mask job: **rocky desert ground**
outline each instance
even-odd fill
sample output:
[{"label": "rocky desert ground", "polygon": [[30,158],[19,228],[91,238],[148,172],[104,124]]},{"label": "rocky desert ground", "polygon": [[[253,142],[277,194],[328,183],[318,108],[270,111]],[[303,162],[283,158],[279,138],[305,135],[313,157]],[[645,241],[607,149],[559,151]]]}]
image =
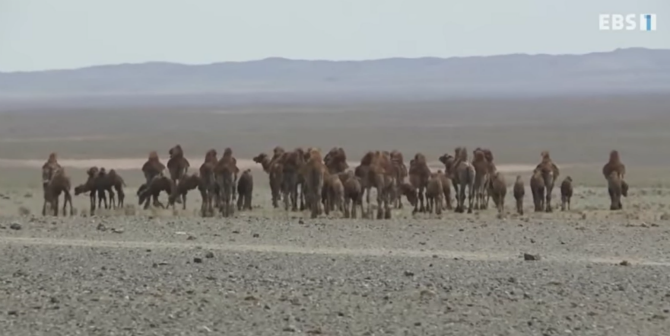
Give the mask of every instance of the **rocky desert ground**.
[{"label": "rocky desert ground", "polygon": [[[670,190],[668,184],[670,103],[667,98],[643,99],[634,97],[490,102],[482,101],[278,107],[256,106],[207,111],[114,110],[110,111],[2,111],[0,117],[0,328],[6,335],[383,335],[670,335]],[[167,148],[180,143],[193,166],[199,165],[206,149],[230,146],[242,162],[279,144],[288,148],[299,146],[344,147],[353,163],[368,149],[400,149],[407,159],[420,150],[433,160],[458,145],[491,147],[510,184],[518,174],[527,182],[541,150],[550,150],[562,173],[576,180],[571,210],[534,214],[528,192],[524,216],[513,215],[513,197],[508,192],[506,217],[500,219],[492,209],[471,214],[412,215],[409,209],[394,211],[394,219],[381,221],[342,219],[337,215],[312,220],[305,214],[271,209],[266,175],[255,168],[254,211],[237,213],[234,218],[200,218],[194,214],[200,203],[197,193],[191,193],[187,210],[139,210],[134,192],[142,179],[135,162],[142,162],[149,150],[157,150],[167,160]],[[52,150],[57,152],[74,183],[83,182],[87,165],[98,165],[118,169],[127,183],[127,207],[88,217],[86,196],[75,198],[76,217],[42,217],[38,166]],[[600,170],[612,148],[620,150],[631,189],[622,211],[611,212]]]}]

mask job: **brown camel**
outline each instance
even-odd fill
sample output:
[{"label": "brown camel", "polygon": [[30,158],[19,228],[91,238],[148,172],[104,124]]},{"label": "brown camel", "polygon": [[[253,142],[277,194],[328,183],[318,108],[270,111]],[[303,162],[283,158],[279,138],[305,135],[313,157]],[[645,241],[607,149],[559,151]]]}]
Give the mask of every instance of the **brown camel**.
[{"label": "brown camel", "polygon": [[349,171],[346,176],[346,180],[343,182],[344,192],[344,218],[357,218],[357,207],[359,207],[363,216],[364,216],[363,201],[362,203],[364,189],[363,189],[360,178],[355,176],[353,171]]},{"label": "brown camel", "polygon": [[414,159],[410,160],[409,177],[409,182],[417,189],[418,203],[414,208],[413,213],[426,211],[424,204],[424,194],[428,184],[428,182],[431,178],[431,172],[427,164],[427,161],[425,157],[422,153],[416,153]]},{"label": "brown camel", "polygon": [[311,149],[308,151],[309,155],[309,159],[303,165],[299,167],[299,173],[304,179],[306,195],[305,196],[307,204],[311,211],[311,218],[315,218],[322,213],[320,198],[320,196],[323,189],[324,181],[324,177],[327,170],[323,162],[321,154],[318,149]]},{"label": "brown camel", "polygon": [[[43,174],[42,175],[42,183],[44,187],[50,181],[53,174],[56,170],[62,168],[57,160],[57,155],[55,152],[51,152],[46,162],[43,164],[42,169]],[[43,173],[47,173],[46,175]]]},{"label": "brown camel", "polygon": [[[281,164],[281,169],[282,173],[281,180],[282,183],[281,188],[283,195],[285,210],[288,211],[290,207],[292,211],[304,210],[305,206],[305,201],[303,196],[299,197],[299,186],[301,186],[302,179],[300,177],[299,171],[305,162],[305,154],[304,150],[300,148],[296,148],[294,151],[282,153],[282,157],[278,159],[279,164]],[[300,202],[300,207],[298,207],[298,202]],[[302,195],[304,195],[304,189],[303,191]]]},{"label": "brown camel", "polygon": [[402,182],[399,186],[399,188],[401,196],[405,196],[410,204],[411,206],[415,207],[418,201],[417,191],[416,190],[412,184],[408,182]]},{"label": "brown camel", "polygon": [[347,160],[346,153],[342,147],[334,147],[325,155],[323,159],[326,166],[330,174],[338,174],[346,171],[349,167],[346,160]]},{"label": "brown camel", "polygon": [[138,204],[144,204],[143,208],[148,209],[149,205],[149,201],[153,199],[153,206],[158,207],[165,208],[162,202],[158,200],[160,193],[164,191],[168,195],[168,199],[172,195],[173,191],[172,189],[174,185],[168,177],[160,175],[153,178],[149,184],[142,184],[139,188],[137,192],[138,199]]},{"label": "brown camel", "polygon": [[171,179],[176,185],[180,179],[186,175],[190,165],[189,161],[184,157],[184,153],[182,147],[178,144],[169,150],[170,159],[167,161],[167,166]]},{"label": "brown camel", "polygon": [[260,164],[265,172],[268,174],[271,193],[273,207],[277,208],[279,205],[281,186],[282,167],[278,159],[283,153],[283,149],[278,147],[274,150],[281,149],[280,154],[276,155],[271,158],[266,154],[262,153],[257,156],[253,158],[253,161]]},{"label": "brown camel", "polygon": [[504,206],[505,208],[505,199],[507,191],[507,187],[505,179],[503,174],[497,171],[491,176],[490,190],[489,190],[497,209],[500,216],[503,216],[505,213]]},{"label": "brown camel", "polygon": [[86,171],[87,179],[85,183],[78,186],[74,188],[74,195],[77,196],[85,192],[89,192],[90,204],[90,214],[93,215],[95,214],[96,206],[96,195],[98,198],[98,207],[101,207],[102,202],[104,198],[105,207],[107,207],[107,201],[104,189],[100,187],[97,182],[99,173],[99,169],[97,167],[93,166]]},{"label": "brown camel", "polygon": [[217,163],[214,169],[216,179],[219,190],[219,208],[222,216],[229,217],[233,212],[232,202],[233,198],[232,196],[236,181],[234,176],[236,176],[239,171],[236,165],[236,160],[233,156],[232,148],[227,147],[222,156]]},{"label": "brown camel", "polygon": [[[60,194],[62,193],[64,197],[64,202],[62,212],[63,217],[67,215],[66,210],[69,203],[70,215],[71,217],[74,213],[72,203],[72,198],[70,193],[71,185],[71,179],[66,175],[65,171],[62,167],[56,168],[52,165],[46,165],[42,170],[42,175],[43,181],[49,181],[43,184],[43,190],[44,194],[42,215],[46,217],[46,212],[47,204],[50,204],[54,216],[58,216],[59,200]],[[47,180],[50,175],[51,177]]]},{"label": "brown camel", "polygon": [[482,149],[478,148],[472,153],[474,157],[471,163],[475,172],[474,184],[475,196],[474,209],[486,209],[487,207],[488,192],[490,188],[490,183],[491,172],[490,165],[485,156],[485,153]]},{"label": "brown camel", "polygon": [[451,194],[451,187],[452,183],[450,179],[442,170],[437,170],[437,174],[440,178],[442,183],[445,205],[444,209],[448,210],[452,210],[453,209],[452,205]]},{"label": "brown camel", "polygon": [[394,195],[391,197],[394,201],[394,207],[399,209],[403,209],[402,198],[402,193],[399,189],[401,185],[409,175],[408,169],[404,162],[404,158],[401,152],[394,150],[390,153],[391,162],[395,165],[398,174],[396,177],[396,186],[394,189]]},{"label": "brown camel", "polygon": [[324,179],[323,189],[322,194],[322,201],[324,208],[325,215],[329,215],[331,211],[337,210],[343,213],[344,199],[344,186],[341,179],[340,174],[331,174],[326,172]]},{"label": "brown camel", "polygon": [[[109,193],[110,199],[110,204],[111,208],[123,207],[124,203],[125,195],[123,188],[126,185],[123,178],[113,169],[108,172],[107,173],[104,167],[99,170],[96,181],[99,187]],[[117,204],[115,195],[114,190],[118,196],[118,204]]]},{"label": "brown camel", "polygon": [[519,215],[523,215],[523,202],[525,194],[525,186],[523,181],[521,175],[517,175],[515,183],[513,188],[513,192],[516,203],[517,212]]},{"label": "brown camel", "polygon": [[238,211],[248,210],[251,211],[252,209],[253,185],[253,177],[252,173],[250,169],[245,169],[242,173],[238,181],[237,188],[238,198],[237,203],[237,207]]},{"label": "brown camel", "polygon": [[355,170],[355,175],[361,178],[363,188],[366,192],[367,209],[366,213],[371,214],[370,194],[373,187],[377,192],[377,219],[385,218],[390,220],[391,216],[390,202],[392,194],[396,184],[397,166],[393,165],[388,154],[384,152],[378,151],[373,152],[371,151],[364,155],[359,165]]},{"label": "brown camel", "polygon": [[471,163],[468,162],[467,151],[466,147],[457,147],[455,150],[455,156],[451,156],[447,154],[443,155],[439,159],[445,166],[445,173],[451,178],[457,197],[457,205],[455,211],[462,214],[465,210],[466,188],[468,191],[467,195],[468,201],[468,213],[472,213],[473,204],[475,195],[474,183],[475,175],[475,170]]},{"label": "brown camel", "polygon": [[564,211],[566,210],[566,206],[567,204],[567,209],[570,210],[571,200],[572,194],[573,196],[573,191],[572,178],[568,175],[562,182],[560,187],[561,195],[561,210]]},{"label": "brown camel", "polygon": [[214,203],[218,204],[219,197],[218,192],[218,188],[214,171],[218,161],[217,156],[217,152],[215,149],[211,149],[206,152],[205,158],[199,169],[201,186],[200,184],[199,188],[203,198],[201,208],[201,215],[204,217],[213,215],[214,211]]},{"label": "brown camel", "polygon": [[[530,182],[530,186],[533,198],[534,208],[535,212],[540,212],[544,211],[546,186],[545,188],[545,178],[543,178],[543,173],[541,169],[536,168],[533,172]],[[551,170],[548,173],[550,178],[553,173]],[[554,179],[547,179],[551,181]]]},{"label": "brown camel", "polygon": [[[199,175],[195,174],[183,174],[179,179],[171,193],[168,198],[168,206],[170,206],[174,209],[176,203],[181,197],[182,209],[186,210],[187,195],[189,191],[193,190],[198,188],[201,194],[204,203],[207,195],[202,187],[202,181]],[[174,181],[171,182],[174,184]]]},{"label": "brown camel", "polygon": [[610,210],[621,210],[622,208],[621,198],[623,194],[621,176],[618,172],[613,170],[608,177],[608,191],[611,201]]},{"label": "brown camel", "polygon": [[[434,172],[430,177],[426,186],[425,195],[427,203],[427,212],[432,214],[434,210],[436,215],[441,215],[442,211],[443,195],[443,191],[442,180],[438,174]],[[421,195],[419,195],[419,200],[421,200]]]},{"label": "brown camel", "polygon": [[609,179],[609,176],[613,170],[618,173],[620,177],[622,185],[622,196],[627,196],[628,186],[625,181],[624,177],[626,173],[626,169],[625,165],[621,162],[619,154],[617,150],[612,150],[610,153],[609,160],[603,167],[602,171],[603,175],[607,179]]},{"label": "brown camel", "polygon": [[544,182],[545,192],[545,200],[544,204],[546,212],[551,212],[553,211],[551,203],[552,198],[552,194],[555,183],[560,173],[558,168],[551,158],[549,152],[545,150],[541,152],[542,161],[535,167],[541,171]]},{"label": "brown camel", "polygon": [[[488,175],[491,176],[497,172],[497,168],[494,162],[493,161],[493,155],[491,150],[484,148],[485,149],[481,149],[488,164],[489,171]],[[489,201],[491,196],[489,192],[486,198],[486,202],[485,202],[483,207],[488,208]],[[488,189],[486,190],[490,190],[490,185]],[[490,177],[489,179],[489,185],[490,183]]]},{"label": "brown camel", "polygon": [[154,177],[158,176],[163,174],[165,167],[161,162],[156,151],[151,151],[149,154],[148,159],[142,167],[142,171],[145,177],[146,183],[148,185]]}]

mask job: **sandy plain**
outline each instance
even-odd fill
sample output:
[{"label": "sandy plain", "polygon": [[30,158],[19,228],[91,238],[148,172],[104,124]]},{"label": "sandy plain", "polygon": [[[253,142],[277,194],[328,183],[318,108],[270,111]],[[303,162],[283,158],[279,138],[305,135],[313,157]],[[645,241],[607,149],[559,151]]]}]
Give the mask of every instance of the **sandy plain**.
[{"label": "sandy plain", "polygon": [[[0,280],[0,328],[14,335],[189,335],[199,333],[235,335],[321,334],[326,335],[458,335],[466,333],[494,335],[661,335],[670,333],[670,222],[668,174],[670,170],[669,98],[637,97],[552,98],[521,101],[503,100],[394,103],[382,102],[284,106],[244,106],[205,110],[44,110],[0,112]],[[369,149],[400,149],[408,160],[418,150],[430,157],[432,169],[440,169],[437,157],[459,145],[490,147],[510,183],[517,174],[527,181],[542,149],[548,149],[561,168],[561,178],[572,175],[576,188],[571,211],[533,214],[527,195],[525,216],[514,216],[510,194],[506,219],[497,219],[492,209],[469,215],[412,216],[409,210],[395,210],[392,221],[347,220],[335,217],[310,220],[303,214],[271,209],[266,175],[249,160],[262,151],[268,152],[278,144],[290,149],[297,146],[345,147],[352,165]],[[229,219],[203,219],[195,216],[199,195],[191,195],[187,210],[103,210],[98,217],[84,217],[88,197],[79,196],[74,201],[80,215],[70,218],[36,217],[41,207],[39,167],[50,151],[56,151],[75,184],[85,180],[84,170],[93,164],[117,169],[127,181],[127,205],[136,205],[134,193],[142,178],[138,169],[149,151],[157,150],[166,161],[168,148],[179,142],[193,165],[198,166],[206,149],[232,146],[241,166],[253,168],[255,180],[254,210]],[[600,170],[610,149],[619,149],[628,169],[627,179],[632,188],[621,212],[607,211],[609,203]],[[538,260],[524,260],[524,254],[539,256]]]}]

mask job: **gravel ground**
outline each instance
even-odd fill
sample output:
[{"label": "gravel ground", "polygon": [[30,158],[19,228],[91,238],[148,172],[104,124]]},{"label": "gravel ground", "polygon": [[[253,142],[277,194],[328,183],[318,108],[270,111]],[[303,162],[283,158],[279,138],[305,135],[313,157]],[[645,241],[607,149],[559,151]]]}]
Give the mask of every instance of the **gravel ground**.
[{"label": "gravel ground", "polygon": [[542,216],[497,220],[491,216],[450,216],[442,220],[400,218],[390,221],[350,221],[330,219],[311,220],[277,216],[243,216],[229,220],[215,219],[145,217],[71,218],[1,218],[0,227],[0,327],[6,335],[189,335],[196,334],[255,335],[309,334],[314,335],[465,335],[670,335],[670,222],[641,223],[623,219],[552,219],[550,213]]}]

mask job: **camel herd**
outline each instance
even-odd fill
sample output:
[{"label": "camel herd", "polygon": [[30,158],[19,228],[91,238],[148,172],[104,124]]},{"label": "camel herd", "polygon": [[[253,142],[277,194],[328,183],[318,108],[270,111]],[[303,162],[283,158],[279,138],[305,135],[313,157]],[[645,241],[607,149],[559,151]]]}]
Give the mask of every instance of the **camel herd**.
[{"label": "camel herd", "polygon": [[[413,208],[413,213],[422,212],[440,214],[445,210],[453,210],[458,213],[472,213],[473,209],[487,209],[491,198],[499,214],[504,214],[507,185],[503,174],[496,169],[493,154],[489,149],[476,148],[470,161],[466,147],[457,147],[453,154],[444,154],[438,158],[445,170],[431,171],[423,154],[417,153],[406,165],[400,151],[370,151],[365,154],[357,167],[350,169],[344,149],[340,147],[333,148],[324,155],[317,148],[286,150],[278,146],[269,154],[263,152],[252,159],[268,174],[273,208],[279,208],[282,201],[284,210],[298,211],[309,210],[312,218],[338,210],[346,218],[356,218],[358,208],[364,218],[390,219],[392,208],[403,208],[403,196]],[[152,200],[155,207],[166,207],[158,200],[162,191],[168,195],[168,207],[180,203],[185,210],[188,191],[197,189],[202,197],[201,216],[213,216],[217,210],[224,217],[230,216],[236,207],[238,211],[252,211],[253,175],[249,169],[240,172],[232,150],[226,147],[220,159],[214,149],[207,151],[197,173],[189,173],[190,164],[181,146],[177,144],[168,151],[170,157],[166,166],[162,164],[157,153],[153,150],[141,169],[146,180],[137,191],[139,202],[146,210]],[[112,169],[107,172],[104,168],[92,167],[87,172],[87,180],[74,188],[75,195],[89,193],[91,215],[97,207],[113,208],[124,206],[124,179]],[[44,199],[42,214],[46,216],[48,204],[53,215],[58,215],[60,194],[65,197],[62,212],[65,216],[68,204],[72,216],[71,181],[52,153],[42,168]],[[530,181],[534,210],[538,212],[551,212],[553,190],[560,174],[559,168],[551,159],[548,151],[542,151],[540,162],[533,171]],[[627,195],[628,186],[624,180],[625,168],[617,151],[613,150],[601,171],[607,182],[612,210],[622,210],[621,197]],[[526,190],[522,176],[517,176],[512,188],[518,214],[523,214],[523,202]],[[561,209],[569,209],[573,191],[572,180],[568,175],[560,183]],[[376,216],[372,216],[371,189],[376,191]],[[452,203],[452,187],[456,205]]]}]

